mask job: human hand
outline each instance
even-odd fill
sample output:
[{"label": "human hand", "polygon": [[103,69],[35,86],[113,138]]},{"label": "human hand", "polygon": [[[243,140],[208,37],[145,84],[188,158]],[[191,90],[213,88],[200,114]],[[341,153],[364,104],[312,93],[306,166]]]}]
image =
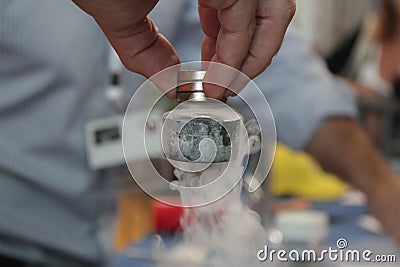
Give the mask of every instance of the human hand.
[{"label": "human hand", "polygon": [[158,31],[156,27],[147,15],[154,7],[159,0],[116,0],[112,1],[108,0],[73,0],[78,6],[94,18],[99,25],[118,54],[124,65],[130,70],[143,75],[148,78],[165,68],[179,63],[179,59],[173,47]]},{"label": "human hand", "polygon": [[[202,27],[205,34],[202,45],[202,60],[223,63],[239,70],[251,78],[253,78],[266,69],[279,49],[287,28],[295,12],[296,7],[295,0],[199,0],[199,13]],[[205,92],[207,96],[215,98],[221,98],[224,94],[225,88],[210,85],[205,86]],[[223,75],[215,74],[225,78],[232,81],[236,78],[229,75]],[[229,81],[224,81],[223,84],[229,84]]]},{"label": "human hand", "polygon": [[374,192],[370,192],[367,196],[370,209],[373,214],[382,224],[387,233],[393,237],[397,242],[400,247],[400,227],[399,229],[400,221],[400,179],[394,178],[392,179],[383,181],[379,186],[377,186]]},{"label": "human hand", "polygon": [[[271,62],[272,58],[279,49],[287,27],[295,11],[295,0],[199,0],[199,11],[202,27],[207,36],[203,39],[202,52],[202,59],[225,64],[242,71],[252,79],[263,71]],[[179,63],[179,59],[172,45],[158,32],[156,27],[147,15],[157,4],[158,0],[143,1],[139,0],[118,0],[114,1],[104,0],[73,0],[77,5],[93,17],[99,25],[120,57],[125,66],[130,70],[143,75],[148,78],[165,68]],[[220,99],[224,93],[224,88],[206,85],[205,90],[207,96]],[[233,82],[234,78],[228,75],[225,79],[229,82]]]}]

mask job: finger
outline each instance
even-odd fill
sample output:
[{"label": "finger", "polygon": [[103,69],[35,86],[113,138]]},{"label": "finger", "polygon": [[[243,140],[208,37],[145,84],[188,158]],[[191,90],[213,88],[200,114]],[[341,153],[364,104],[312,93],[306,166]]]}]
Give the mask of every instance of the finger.
[{"label": "finger", "polygon": [[112,32],[104,31],[107,37],[120,57],[124,65],[130,70],[143,75],[148,78],[165,68],[179,63],[178,55],[172,46],[159,32],[151,20],[152,19],[146,18],[131,28],[122,30],[123,31]]},{"label": "finger", "polygon": [[103,0],[73,0],[73,2],[86,12],[93,17],[103,30],[107,29],[107,31],[118,31],[127,29],[146,18],[147,14],[154,8],[158,1],[159,0],[149,0],[141,2],[138,0],[119,0],[115,1]]},{"label": "finger", "polygon": [[[105,34],[116,51],[125,67],[129,70],[140,74],[148,78],[150,78],[160,71],[171,66],[179,63],[179,59],[177,53],[167,39],[159,33],[152,21],[148,17],[139,24],[131,28],[116,32],[104,32]],[[157,78],[155,83],[162,92],[168,92],[167,96],[174,99],[175,91],[170,91],[173,86],[170,79],[163,79]]]},{"label": "finger", "polygon": [[[205,74],[203,85],[206,96],[212,98],[221,99],[224,95],[226,91],[232,90],[232,81],[236,80],[237,76],[240,76],[240,71],[235,68],[231,67],[227,65],[216,62],[209,62],[207,69],[206,76]],[[237,91],[233,92],[237,94]]]},{"label": "finger", "polygon": [[[217,39],[216,44],[216,49],[214,59],[217,62],[229,65],[239,69],[246,56],[252,40],[256,25],[255,15],[257,10],[258,0],[210,0],[199,0],[199,12],[202,24],[202,27],[206,35],[212,38]],[[219,10],[217,12],[213,11],[209,9]],[[219,23],[216,22],[217,19]]]},{"label": "finger", "polygon": [[203,38],[202,45],[202,52],[201,50],[202,57],[202,61],[211,61],[216,52],[215,48],[216,44],[216,39],[213,38],[208,36],[206,36]]},{"label": "finger", "polygon": [[[202,50],[201,52],[202,56],[202,60],[207,62],[212,60],[216,53],[216,47],[218,34],[220,30],[220,24],[218,20],[218,10],[209,7],[203,6],[199,3],[199,10],[200,20],[202,27],[203,31],[205,35],[202,42]],[[211,83],[203,83],[204,91],[207,97],[219,99],[224,95],[225,88],[219,86]],[[213,71],[211,69],[206,75],[204,80],[208,80],[214,82],[218,82],[214,77],[220,77],[219,75],[213,76],[209,74]],[[203,65],[204,69],[209,69],[209,64],[205,62]]]},{"label": "finger", "polygon": [[[202,59],[224,64],[239,69],[247,55],[255,29],[255,17],[258,0],[242,0],[220,1],[216,0],[206,1],[199,0],[199,11],[202,27],[206,35],[203,41],[202,50]],[[205,92],[208,97],[219,98],[223,97],[226,88],[235,78],[237,73],[223,70],[222,73],[220,67],[215,68],[211,65],[206,74],[206,79],[225,86],[220,86],[209,84],[204,85]]]},{"label": "finger", "polygon": [[212,63],[208,64],[207,72],[204,78],[203,86],[205,95],[211,98],[220,99],[224,96],[224,92],[228,89],[230,84],[236,78],[238,70],[223,64],[217,64],[218,60],[216,60],[215,54],[211,59]]},{"label": "finger", "polygon": [[273,57],[278,51],[280,47],[288,26],[295,12],[295,1],[291,0],[261,0],[260,5],[257,11],[257,26],[248,55],[243,63],[241,71],[251,78],[255,77],[263,71],[270,65]]},{"label": "finger", "polygon": [[220,24],[218,20],[218,10],[214,9],[200,5],[199,6],[199,11],[200,21],[203,31],[205,34],[202,44],[202,61],[210,61],[215,53],[215,49],[218,35],[220,28]]}]

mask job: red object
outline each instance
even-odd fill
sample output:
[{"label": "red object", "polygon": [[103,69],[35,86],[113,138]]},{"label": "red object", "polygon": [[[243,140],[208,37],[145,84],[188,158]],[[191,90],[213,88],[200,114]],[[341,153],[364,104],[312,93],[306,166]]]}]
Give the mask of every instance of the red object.
[{"label": "red object", "polygon": [[155,230],[157,232],[164,233],[168,233],[175,232],[181,229],[180,225],[180,221],[183,214],[183,209],[180,205],[180,198],[168,199],[167,203],[176,203],[176,206],[170,205],[157,200],[153,200],[151,204]]}]

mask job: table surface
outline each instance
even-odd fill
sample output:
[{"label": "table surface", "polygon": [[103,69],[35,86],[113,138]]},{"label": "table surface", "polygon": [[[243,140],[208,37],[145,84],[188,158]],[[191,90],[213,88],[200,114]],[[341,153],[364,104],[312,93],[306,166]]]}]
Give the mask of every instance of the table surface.
[{"label": "table surface", "polygon": [[[330,224],[329,235],[323,247],[329,247],[336,248],[336,243],[339,238],[345,238],[348,242],[348,249],[356,249],[363,250],[367,249],[373,251],[374,255],[380,254],[385,255],[397,255],[397,261],[400,261],[400,253],[394,242],[386,234],[376,234],[366,231],[357,224],[358,219],[367,213],[367,208],[363,206],[346,206],[342,205],[338,202],[333,202],[329,203],[313,203],[313,209],[326,211],[330,216]],[[110,266],[113,267],[151,267],[155,264],[150,260],[139,259],[128,255],[127,251],[135,251],[137,255],[149,253],[154,243],[154,235],[151,235],[142,241],[131,245],[128,250],[116,256]],[[170,247],[177,243],[179,238],[175,236],[162,236],[163,240],[167,247]],[[355,265],[340,263],[342,264],[321,264],[324,266],[364,266],[366,265]],[[399,262],[391,265],[387,263],[382,264],[368,264],[368,266],[399,266]]]}]

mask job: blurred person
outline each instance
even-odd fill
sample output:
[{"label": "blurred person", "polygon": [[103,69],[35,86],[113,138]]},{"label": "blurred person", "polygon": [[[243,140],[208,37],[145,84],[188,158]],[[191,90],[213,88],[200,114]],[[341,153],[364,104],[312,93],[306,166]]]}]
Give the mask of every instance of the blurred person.
[{"label": "blurred person", "polygon": [[[328,58],[328,64],[333,72],[349,79],[353,90],[359,97],[365,100],[375,101],[393,99],[398,99],[400,96],[400,0],[380,0],[378,14],[367,15],[358,31],[352,36]],[[365,125],[370,136],[373,141],[378,144],[382,143],[384,136],[383,130],[384,124],[384,112],[378,109],[378,111],[367,112]]]},{"label": "blurred person", "polygon": [[309,0],[305,1],[298,1],[296,14],[293,21],[312,43],[317,52],[324,57],[328,56],[346,39],[358,28],[364,19],[366,13],[370,12],[375,0]]},{"label": "blurred person", "polygon": [[[1,155],[0,160],[0,252],[4,265],[25,266],[27,262],[44,266],[96,266],[104,264],[112,239],[112,219],[115,214],[115,181],[109,171],[95,172],[88,167],[85,157],[84,126],[87,120],[106,116],[109,112],[103,93],[109,82],[109,73],[107,61],[109,50],[106,40],[93,21],[69,2],[49,0],[25,1],[1,1],[0,52],[0,123],[2,127],[0,134]],[[338,174],[366,193],[371,208],[395,239],[400,240],[398,225],[400,221],[399,207],[400,185],[396,175],[391,172],[381,157],[352,118],[357,110],[345,84],[330,74],[320,58],[314,54],[309,44],[294,29],[290,29],[279,53],[272,65],[255,80],[268,99],[275,117],[279,139],[293,148],[306,150],[312,155],[328,170]],[[181,15],[173,18],[179,21],[176,31],[171,31],[169,38],[182,61],[199,59],[203,34],[200,29],[196,2],[182,1]],[[141,76],[126,72],[125,88],[133,89],[144,80]]]},{"label": "blurred person", "polygon": [[[362,95],[375,94],[384,97],[394,96],[398,85],[400,74],[400,0],[380,0],[379,10],[377,15],[367,15],[361,27],[353,37],[348,42],[346,47],[341,47],[331,58],[328,62],[333,72],[338,73],[354,81],[354,89]],[[343,53],[347,53],[348,57],[341,57]]]}]

